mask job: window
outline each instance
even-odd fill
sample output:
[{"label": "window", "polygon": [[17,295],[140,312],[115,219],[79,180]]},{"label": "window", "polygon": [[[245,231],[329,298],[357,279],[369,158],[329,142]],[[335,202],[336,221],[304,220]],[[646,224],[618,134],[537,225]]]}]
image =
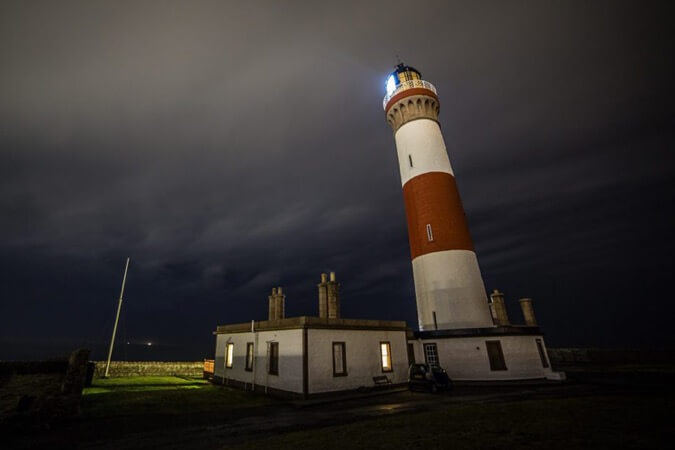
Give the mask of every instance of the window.
[{"label": "window", "polygon": [[433,235],[432,228],[430,224],[427,224],[426,227],[427,237],[429,242],[431,242],[435,239],[433,239]]},{"label": "window", "polygon": [[412,156],[410,155],[408,155],[409,159],[409,162],[411,169],[413,166]]},{"label": "window", "polygon": [[391,350],[389,342],[380,342],[381,359],[382,371],[385,372],[391,372],[392,370]]},{"label": "window", "polygon": [[268,373],[274,375],[279,375],[279,346],[278,342],[270,342],[269,347]]},{"label": "window", "polygon": [[345,342],[333,342],[332,346],[333,356],[333,375],[334,377],[347,375],[346,366],[346,361]]},{"label": "window", "polygon": [[438,354],[437,347],[436,343],[429,343],[424,345],[424,349],[425,361],[427,365],[432,366],[439,366]]},{"label": "window", "polygon": [[491,371],[503,370],[507,370],[504,357],[500,341],[486,341],[486,345],[489,359],[490,367]]},{"label": "window", "polygon": [[228,343],[226,347],[226,368],[232,368],[233,364],[233,354],[234,344],[232,343]]},{"label": "window", "polygon": [[536,343],[543,368],[547,368],[549,367],[549,363],[546,356],[544,349],[543,344],[541,339],[536,339]]},{"label": "window", "polygon": [[254,345],[252,342],[248,342],[250,343],[247,343],[246,356],[246,361],[245,370],[248,371],[252,371],[253,366],[254,350]]},{"label": "window", "polygon": [[412,343],[408,343],[407,345],[408,361],[409,365],[413,364],[415,363],[415,359],[414,344]]},{"label": "window", "polygon": [[438,330],[438,327],[436,313],[434,310],[432,313],[433,314],[433,318],[434,326],[435,330]]}]

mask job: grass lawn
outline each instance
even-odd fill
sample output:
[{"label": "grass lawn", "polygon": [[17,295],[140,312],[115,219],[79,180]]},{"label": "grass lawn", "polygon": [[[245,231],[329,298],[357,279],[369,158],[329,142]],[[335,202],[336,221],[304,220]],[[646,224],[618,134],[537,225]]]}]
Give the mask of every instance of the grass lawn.
[{"label": "grass lawn", "polygon": [[269,398],[212,384],[205,380],[194,378],[168,377],[123,377],[94,380],[93,386],[84,390],[81,404],[83,419],[119,417],[148,416],[163,416],[197,414],[213,414],[218,415],[219,411],[235,408],[245,408],[265,405],[271,402]]},{"label": "grass lawn", "polygon": [[612,395],[497,402],[458,404],[448,405],[439,410],[410,413],[367,420],[355,423],[288,433],[222,448],[239,450],[272,448],[276,450],[307,448],[319,448],[323,450],[366,449],[444,449],[535,448],[547,449],[600,448],[667,448],[673,443],[673,435],[669,412],[673,403],[673,396]]},{"label": "grass lawn", "polygon": [[85,389],[81,402],[82,415],[77,424],[77,433],[83,439],[104,439],[130,433],[180,427],[221,423],[237,416],[243,410],[274,404],[275,401],[264,396],[212,384],[202,379],[171,377],[125,377],[94,380],[93,386]]}]

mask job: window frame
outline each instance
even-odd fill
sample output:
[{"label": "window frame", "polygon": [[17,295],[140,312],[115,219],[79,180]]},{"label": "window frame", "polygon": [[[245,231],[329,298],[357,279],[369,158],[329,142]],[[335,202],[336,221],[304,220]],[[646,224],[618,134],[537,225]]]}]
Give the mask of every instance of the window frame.
[{"label": "window frame", "polygon": [[269,375],[274,375],[279,376],[279,342],[269,342],[268,366],[268,370],[267,371]]},{"label": "window frame", "polygon": [[[346,343],[341,341],[332,342],[332,347],[331,345],[332,353],[333,377],[342,377],[348,375],[347,371],[346,356]],[[341,347],[342,353],[342,371],[338,373],[336,366],[336,356],[335,351],[336,347]]]},{"label": "window frame", "polygon": [[540,357],[542,363],[542,367],[546,369],[550,367],[550,363],[547,357],[544,347],[542,339],[538,338],[535,341]]},{"label": "window frame", "polygon": [[409,365],[415,364],[416,360],[415,358],[415,354],[414,343],[408,341],[407,346],[407,351],[408,361]]},{"label": "window frame", "polygon": [[230,342],[229,341],[226,345],[225,366],[226,369],[231,369],[233,366],[233,361],[234,343]]},{"label": "window frame", "polygon": [[[393,359],[391,353],[391,345],[390,341],[381,341],[379,346],[380,350],[380,360],[382,372],[385,373],[393,372]],[[388,362],[388,367],[385,367],[384,360],[385,356],[382,351],[384,345],[386,345]]]},{"label": "window frame", "polygon": [[426,228],[427,238],[428,242],[434,242],[433,232],[431,224],[426,224]]},{"label": "window frame", "polygon": [[[486,346],[486,350],[488,357],[491,372],[492,371],[504,371],[508,370],[506,363],[504,354],[502,346],[500,340],[485,340]],[[497,354],[491,356],[490,347],[491,347],[497,350]]]},{"label": "window frame", "polygon": [[[440,360],[438,354],[437,342],[428,342],[423,344],[423,351],[425,364],[432,366],[440,367]],[[433,348],[434,350],[435,364],[431,364],[429,356],[428,348]]]},{"label": "window frame", "polygon": [[254,343],[252,342],[247,342],[246,347],[246,351],[245,370],[250,372],[253,370],[253,366],[255,357],[254,352]]}]

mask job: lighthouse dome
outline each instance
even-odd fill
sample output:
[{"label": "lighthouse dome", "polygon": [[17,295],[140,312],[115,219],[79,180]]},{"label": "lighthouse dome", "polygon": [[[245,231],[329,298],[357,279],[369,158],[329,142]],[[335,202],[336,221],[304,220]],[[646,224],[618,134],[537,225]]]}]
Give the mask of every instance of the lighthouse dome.
[{"label": "lighthouse dome", "polygon": [[399,88],[403,82],[408,81],[417,80],[421,80],[421,73],[413,67],[402,64],[404,63],[400,63],[396,66],[396,70],[391,73],[387,79],[386,86],[387,95],[389,95]]}]

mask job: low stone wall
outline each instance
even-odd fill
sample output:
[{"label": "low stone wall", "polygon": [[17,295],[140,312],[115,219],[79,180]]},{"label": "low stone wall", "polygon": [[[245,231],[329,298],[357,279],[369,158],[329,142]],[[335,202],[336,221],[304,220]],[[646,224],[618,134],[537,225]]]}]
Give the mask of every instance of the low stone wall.
[{"label": "low stone wall", "polygon": [[675,360],[675,352],[671,351],[654,351],[623,349],[574,348],[548,348],[548,355],[553,364],[597,363],[601,364],[605,363],[612,364],[618,363],[622,364],[645,363],[669,363]]},{"label": "low stone wall", "polygon": [[[204,361],[174,362],[152,361],[114,361],[110,363],[109,377],[141,376],[173,376],[196,377],[203,377]],[[96,361],[95,377],[98,378],[103,376],[105,372],[106,361]]]}]

